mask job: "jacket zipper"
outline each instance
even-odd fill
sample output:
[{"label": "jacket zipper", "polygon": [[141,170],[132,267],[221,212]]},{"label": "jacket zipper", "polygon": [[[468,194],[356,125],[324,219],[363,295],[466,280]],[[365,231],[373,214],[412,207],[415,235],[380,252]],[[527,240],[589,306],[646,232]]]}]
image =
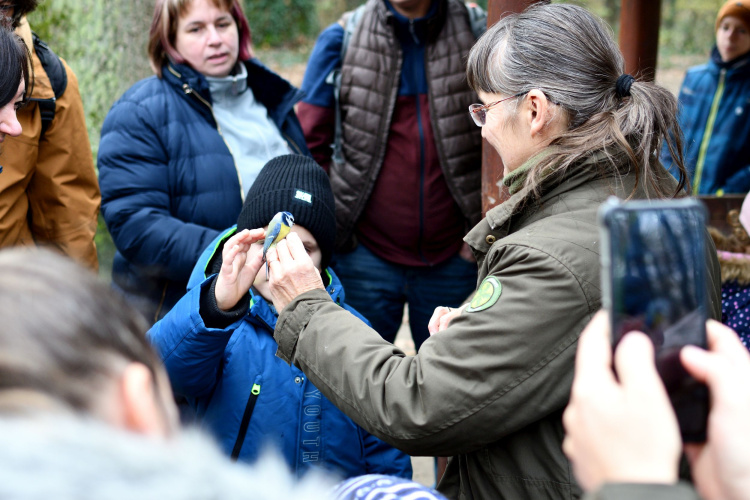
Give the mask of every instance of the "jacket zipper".
[{"label": "jacket zipper", "polygon": [[296,153],[301,155],[305,155],[305,154],[302,150],[291,137],[280,129],[279,130],[280,132],[286,141],[292,148]]},{"label": "jacket zipper", "polygon": [[[420,259],[428,265],[433,265],[428,261],[424,255],[423,249],[425,218],[424,210],[425,204],[425,154],[426,154],[424,126],[419,92],[418,91],[416,96],[417,102],[417,120],[419,137],[420,155],[420,189],[419,198],[420,202],[419,209],[419,231],[418,250]],[[424,65],[425,79],[428,83],[427,84],[428,111],[430,111],[430,119],[432,119],[432,113],[430,109],[430,94],[429,75],[428,48],[425,42],[424,55]]]},{"label": "jacket zipper", "polygon": [[154,313],[153,323],[155,323],[159,320],[159,316],[162,309],[165,301],[166,293],[169,283],[170,282],[165,282],[162,292],[160,301],[156,310],[155,315]]},{"label": "jacket zipper", "polygon": [[420,41],[416,34],[414,26],[414,19],[410,19],[409,22],[409,32],[414,42],[418,45]]},{"label": "jacket zipper", "polygon": [[254,315],[254,318],[261,323],[266,326],[266,327],[272,335],[274,331],[274,328],[269,325],[267,321],[266,321],[259,315]]},{"label": "jacket zipper", "polygon": [[706,157],[714,126],[718,112],[719,105],[725,88],[725,83],[726,69],[721,69],[719,82],[713,100],[701,143],[694,177],[693,195],[698,195]]},{"label": "jacket zipper", "polygon": [[233,461],[237,461],[244,443],[251,418],[261,390],[260,377],[258,377],[252,387],[250,395],[248,397],[236,440],[231,453],[231,458]]},{"label": "jacket zipper", "polygon": [[[241,195],[243,203],[245,199],[245,192],[240,173],[235,160],[234,155],[230,146],[223,135],[221,128],[213,112],[212,105],[205,100],[200,94],[196,92],[185,82],[183,85],[183,90],[185,94],[192,95],[209,108],[211,112],[217,127],[217,130],[222,138],[222,139],[232,155],[237,173],[240,186]],[[303,155],[305,154],[297,144],[290,136],[279,129],[280,132],[286,141],[297,154]]]},{"label": "jacket zipper", "polygon": [[419,158],[420,169],[419,192],[419,217],[418,250],[420,257],[423,262],[428,263],[423,253],[422,243],[424,236],[424,221],[425,217],[424,213],[425,195],[424,197],[425,185],[425,141],[421,109],[420,94],[417,93],[416,97],[417,118],[417,122],[419,138],[420,157]]}]

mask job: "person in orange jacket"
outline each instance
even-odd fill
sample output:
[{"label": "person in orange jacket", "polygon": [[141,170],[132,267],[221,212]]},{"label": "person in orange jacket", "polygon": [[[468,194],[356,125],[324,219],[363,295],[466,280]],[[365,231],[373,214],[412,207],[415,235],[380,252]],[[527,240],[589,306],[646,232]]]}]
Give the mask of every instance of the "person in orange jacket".
[{"label": "person in orange jacket", "polygon": [[[36,8],[38,0],[0,0],[0,8],[4,24],[15,29],[29,48],[33,73],[28,84],[30,90],[29,103],[18,111],[18,118],[23,130],[20,137],[7,137],[0,159],[3,170],[0,181],[0,247],[38,245],[49,246],[95,270],[99,267],[94,239],[100,204],[100,193],[85,121],[85,117],[76,77],[70,67],[33,34],[24,16]],[[50,121],[42,117],[51,115],[52,109],[55,113]]]}]

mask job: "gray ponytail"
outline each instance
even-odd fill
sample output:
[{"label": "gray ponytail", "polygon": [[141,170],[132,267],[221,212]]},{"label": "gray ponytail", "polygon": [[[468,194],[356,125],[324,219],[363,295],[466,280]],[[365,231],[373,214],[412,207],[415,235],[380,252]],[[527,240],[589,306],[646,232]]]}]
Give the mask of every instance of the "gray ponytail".
[{"label": "gray ponytail", "polygon": [[[469,85],[476,91],[512,95],[538,89],[562,109],[569,129],[551,143],[558,147],[530,172],[526,182],[538,193],[541,172],[562,172],[598,150],[609,154],[613,168],[618,168],[614,158],[625,154],[636,175],[636,183],[645,182],[650,191],[658,197],[673,196],[684,190],[688,182],[682,156],[682,140],[677,118],[677,101],[669,91],[653,83],[638,81],[631,83],[630,96],[618,97],[615,84],[624,71],[624,60],[612,37],[611,31],[601,20],[579,6],[560,4],[537,4],[520,13],[508,16],[491,27],[478,41],[469,55],[467,74]],[[666,173],[659,167],[658,154],[662,139],[667,142],[669,150],[679,171],[679,185],[675,193],[664,193],[658,179]]]}]

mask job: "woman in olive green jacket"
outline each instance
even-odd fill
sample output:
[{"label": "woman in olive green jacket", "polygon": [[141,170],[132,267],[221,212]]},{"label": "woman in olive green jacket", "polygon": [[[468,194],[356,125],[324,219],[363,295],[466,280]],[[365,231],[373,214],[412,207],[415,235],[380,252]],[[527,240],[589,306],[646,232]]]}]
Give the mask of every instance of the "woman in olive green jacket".
[{"label": "woman in olive green jacket", "polygon": [[[537,4],[521,14],[508,16],[489,29],[472,50],[468,62],[468,81],[484,103],[471,106],[471,116],[503,160],[509,200],[492,209],[466,237],[478,260],[480,283],[471,301],[460,309],[437,308],[429,325],[434,334],[414,357],[408,357],[331,301],[297,238],[290,237],[270,253],[271,287],[280,316],[275,331],[280,356],[300,367],[324,394],[365,429],[410,454],[452,456],[438,489],[453,499],[576,499],[582,494],[563,451],[562,413],[569,398],[578,335],[601,305],[597,208],[607,197],[664,198],[680,194],[686,181],[683,169],[679,184],[661,167],[654,155],[663,140],[671,141],[668,130],[677,130],[675,98],[664,88],[623,75],[623,59],[603,22],[580,7],[560,4]],[[720,315],[718,263],[713,252],[707,254],[712,316]],[[675,155],[679,156],[680,144],[672,144]]]}]

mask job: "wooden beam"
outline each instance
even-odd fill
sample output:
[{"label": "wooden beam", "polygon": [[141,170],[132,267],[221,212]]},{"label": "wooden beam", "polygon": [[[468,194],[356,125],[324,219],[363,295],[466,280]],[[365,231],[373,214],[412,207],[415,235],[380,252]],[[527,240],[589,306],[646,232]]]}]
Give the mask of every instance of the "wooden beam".
[{"label": "wooden beam", "polygon": [[621,51],[625,59],[625,69],[627,73],[642,79],[654,81],[657,59],[660,21],[661,17],[661,1],[649,0],[622,0],[620,14],[620,26],[619,43]]},{"label": "wooden beam", "polygon": [[[483,140],[482,149],[482,207],[483,215],[489,209],[507,199],[508,193],[502,189],[503,167],[501,159],[493,147]],[[509,14],[520,12],[540,0],[488,0],[488,27]]]}]

